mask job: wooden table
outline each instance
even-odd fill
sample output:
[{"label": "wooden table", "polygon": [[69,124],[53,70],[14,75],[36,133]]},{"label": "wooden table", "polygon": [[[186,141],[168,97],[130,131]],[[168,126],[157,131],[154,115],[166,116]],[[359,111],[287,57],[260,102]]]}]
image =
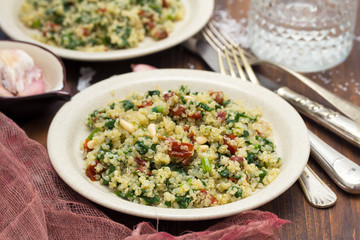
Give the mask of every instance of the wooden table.
[{"label": "wooden table", "polygon": [[[292,224],[284,225],[281,239],[360,239],[360,195],[352,195],[340,190],[314,160],[310,157],[309,164],[337,195],[338,199],[336,205],[328,209],[318,209],[309,205],[304,196],[298,182],[276,199],[259,208],[260,210],[269,211],[276,214],[281,218],[291,220]],[[130,65],[136,63],[144,63],[153,65],[159,68],[189,68],[210,70],[206,64],[197,56],[191,53],[180,45],[152,55],[129,60],[95,63],[64,60],[67,72],[67,81],[74,95],[77,91],[76,89],[80,67],[90,67],[96,71],[92,83],[98,82],[115,74],[120,74],[132,71]],[[355,38],[352,53],[345,62],[330,70],[306,75],[319,84],[356,104],[360,106],[360,45],[359,38]],[[41,114],[27,119],[14,119],[26,132],[28,136],[46,146],[47,132],[52,119],[64,102],[57,102]],[[309,128],[317,135],[345,156],[360,164],[360,149],[356,148],[312,121],[304,118]],[[285,73],[270,67],[256,68],[267,76],[296,90],[300,93],[329,107],[331,107],[322,98],[295,79]],[[221,220],[214,220],[195,222],[185,222],[159,221],[159,231],[165,231],[177,235],[185,231],[201,231]],[[223,0],[216,0],[216,12],[228,8],[232,17],[239,20],[245,16],[248,5],[248,0],[239,1]],[[156,220],[144,219],[112,211],[99,206],[109,217],[126,225],[131,228],[138,223],[145,220],[150,222],[156,227]],[[360,35],[360,24],[357,25],[355,36]],[[0,30],[0,39],[7,38]]]}]

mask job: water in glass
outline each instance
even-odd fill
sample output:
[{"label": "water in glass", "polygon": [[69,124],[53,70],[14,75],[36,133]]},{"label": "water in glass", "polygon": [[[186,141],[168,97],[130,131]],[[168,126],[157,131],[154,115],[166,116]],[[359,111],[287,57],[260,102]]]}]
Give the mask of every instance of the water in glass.
[{"label": "water in glass", "polygon": [[251,49],[257,57],[279,63],[289,67],[296,71],[303,72],[312,72],[324,70],[332,67],[344,61],[351,51],[354,35],[354,29],[357,7],[357,0],[251,0],[250,6],[248,31],[249,43]]}]

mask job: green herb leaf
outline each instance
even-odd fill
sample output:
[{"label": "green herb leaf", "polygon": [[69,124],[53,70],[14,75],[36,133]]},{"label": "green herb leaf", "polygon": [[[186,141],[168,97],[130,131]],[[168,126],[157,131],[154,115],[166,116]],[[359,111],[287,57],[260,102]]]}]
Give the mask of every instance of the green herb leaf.
[{"label": "green herb leaf", "polygon": [[159,196],[155,195],[154,197],[141,196],[141,198],[143,198],[148,205],[152,205],[160,202],[160,200]]},{"label": "green herb leaf", "polygon": [[202,168],[204,172],[209,172],[210,174],[211,170],[211,166],[209,158],[205,157],[204,157],[202,158],[201,159],[201,168]]},{"label": "green herb leaf", "polygon": [[193,198],[187,195],[185,196],[180,196],[176,197],[175,201],[177,202],[180,208],[187,208],[192,199]]},{"label": "green herb leaf", "polygon": [[237,192],[236,192],[234,196],[237,198],[242,197],[243,191],[240,187]]},{"label": "green herb leaf", "polygon": [[204,109],[204,110],[209,112],[214,110],[214,108],[209,107],[207,104],[203,103],[199,103],[199,106]]},{"label": "green herb leaf", "polygon": [[267,171],[263,169],[263,172],[260,174],[259,175],[260,178],[259,183],[262,183],[264,178],[267,174]]},{"label": "green herb leaf", "polygon": [[227,168],[228,167],[224,167],[226,168],[220,171],[219,170],[219,174],[223,177],[229,177],[229,173],[230,174]]},{"label": "green herb leaf", "polygon": [[145,145],[143,141],[137,140],[135,143],[135,148],[139,153],[139,154],[143,155],[147,153],[149,148],[149,147]]},{"label": "green herb leaf", "polygon": [[163,113],[164,112],[164,108],[161,106],[157,106],[155,107],[154,107],[150,110],[153,112],[159,113]]},{"label": "green herb leaf", "polygon": [[125,110],[126,111],[130,110],[131,109],[135,109],[135,106],[133,102],[128,100],[124,100],[122,101],[123,107]]},{"label": "green herb leaf", "polygon": [[160,91],[158,90],[150,90],[149,92],[148,90],[148,95],[151,96],[157,95],[160,96]]},{"label": "green herb leaf", "polygon": [[87,137],[88,140],[92,140],[94,135],[96,134],[94,133],[96,133],[101,129],[97,128]]},{"label": "green herb leaf", "polygon": [[104,125],[110,129],[113,129],[115,125],[116,119],[112,119],[112,120],[106,122]]}]

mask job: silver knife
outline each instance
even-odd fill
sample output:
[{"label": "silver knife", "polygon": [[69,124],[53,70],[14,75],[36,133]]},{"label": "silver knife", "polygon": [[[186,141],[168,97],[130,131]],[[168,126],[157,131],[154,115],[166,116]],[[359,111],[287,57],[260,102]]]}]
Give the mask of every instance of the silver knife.
[{"label": "silver knife", "polygon": [[[350,119],[319,104],[293,91],[286,87],[282,87],[275,83],[261,76],[258,76],[261,85],[273,91],[282,97],[295,107],[300,112],[322,124],[341,137],[360,148],[360,125]],[[309,136],[311,144],[311,152],[315,159],[324,169],[339,187],[348,192],[356,194],[360,193],[360,166],[347,158],[328,145],[309,131]],[[186,48],[195,53],[200,55],[202,58],[214,71],[219,72],[217,53],[206,41],[192,38],[183,43]]]}]

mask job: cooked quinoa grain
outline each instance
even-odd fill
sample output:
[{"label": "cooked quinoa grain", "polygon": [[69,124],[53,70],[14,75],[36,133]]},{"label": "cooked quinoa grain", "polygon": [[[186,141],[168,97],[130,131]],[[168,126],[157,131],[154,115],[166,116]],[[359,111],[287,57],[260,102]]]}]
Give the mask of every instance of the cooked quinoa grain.
[{"label": "cooked quinoa grain", "polygon": [[261,112],[257,109],[248,110],[242,106],[240,102],[229,99],[220,91],[192,92],[185,86],[165,92],[154,90],[145,93],[131,92],[126,99],[113,101],[101,108],[95,110],[87,117],[87,124],[93,131],[81,145],[85,155],[85,173],[92,180],[108,186],[119,197],[136,203],[171,208],[197,208],[215,206],[233,202],[251,195],[256,189],[260,189],[274,180],[280,171],[281,159],[276,153],[269,124],[261,119]]},{"label": "cooked quinoa grain", "polygon": [[85,51],[106,51],[110,49],[119,49],[136,47],[147,36],[157,40],[165,39],[173,30],[174,26],[174,22],[181,20],[185,13],[183,3],[179,0],[105,0],[101,1],[95,0],[25,0],[22,5],[19,14],[20,21],[28,27],[39,30],[40,35],[33,36],[43,42],[48,44],[70,49]]}]

